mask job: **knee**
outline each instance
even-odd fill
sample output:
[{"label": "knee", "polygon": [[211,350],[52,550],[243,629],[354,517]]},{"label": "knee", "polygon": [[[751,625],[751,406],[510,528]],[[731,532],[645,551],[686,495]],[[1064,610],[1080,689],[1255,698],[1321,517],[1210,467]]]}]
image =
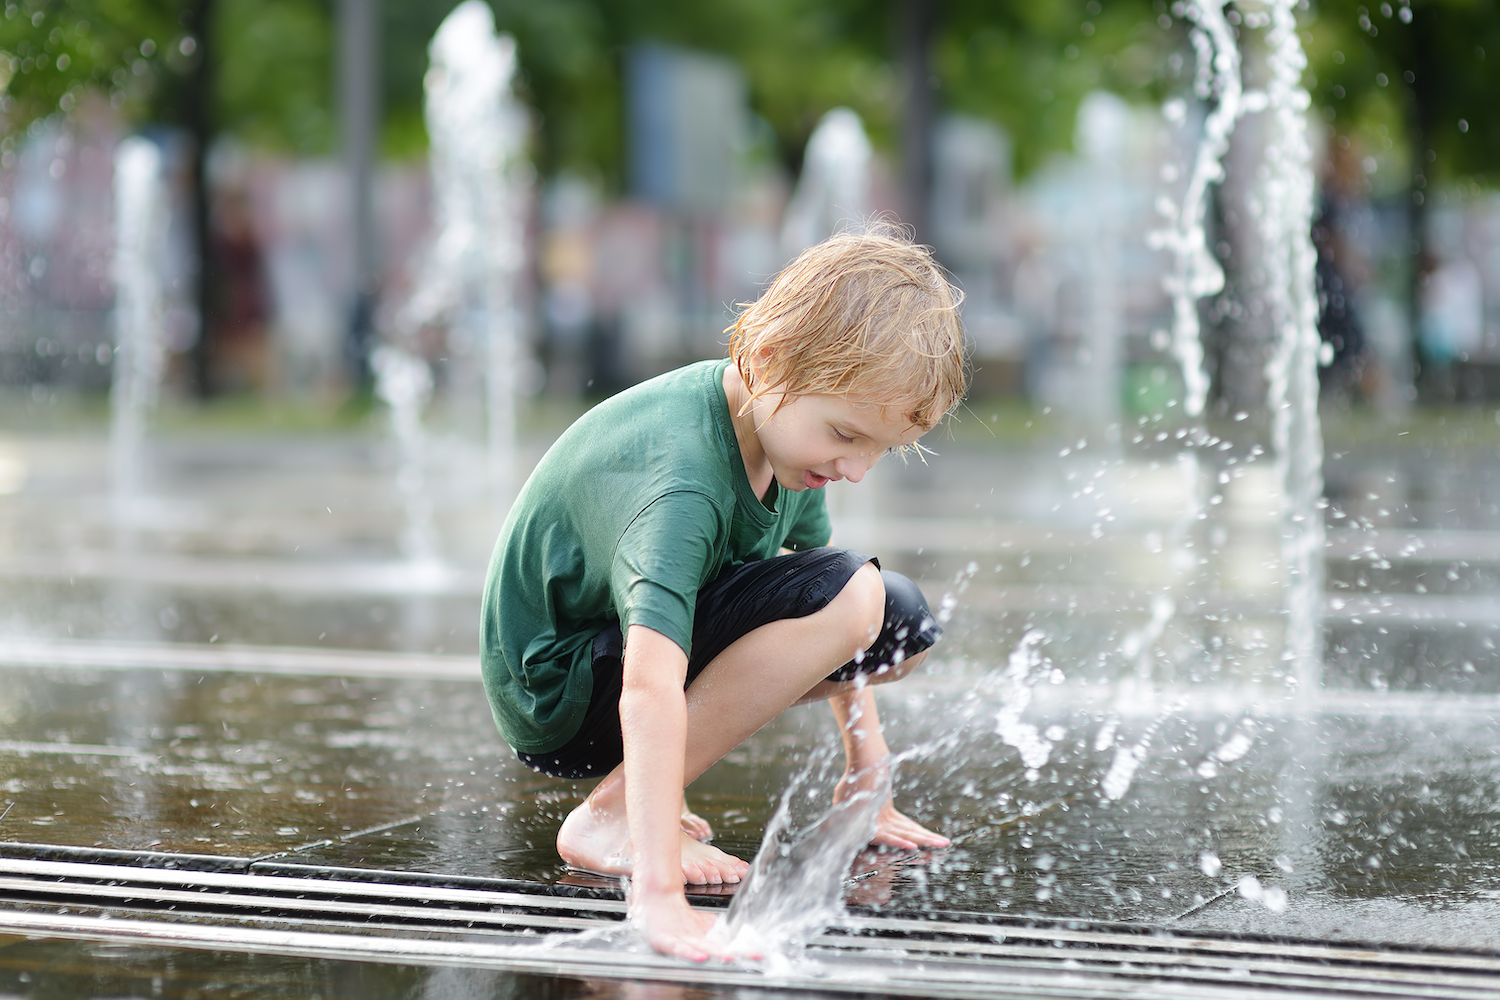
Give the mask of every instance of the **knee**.
[{"label": "knee", "polygon": [[924,595],[921,590],[909,577],[897,572],[882,570],[880,574],[886,599],[885,612],[887,622],[894,625],[905,625],[914,632],[922,631],[932,616]]},{"label": "knee", "polygon": [[880,634],[885,620],[886,592],[881,573],[873,563],[866,563],[854,574],[833,603],[839,607],[841,624],[846,628],[844,635],[851,653],[868,648]]},{"label": "knee", "polygon": [[868,676],[869,683],[880,684],[892,682],[902,679],[922,665],[928,654],[928,650],[924,649],[893,664],[880,666]]}]

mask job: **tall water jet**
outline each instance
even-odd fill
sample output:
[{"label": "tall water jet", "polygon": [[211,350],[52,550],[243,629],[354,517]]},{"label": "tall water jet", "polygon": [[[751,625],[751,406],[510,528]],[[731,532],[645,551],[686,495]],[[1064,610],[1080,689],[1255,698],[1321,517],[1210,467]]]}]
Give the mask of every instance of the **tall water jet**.
[{"label": "tall water jet", "polygon": [[[481,0],[465,0],[442,22],[429,47],[430,67],[424,80],[425,106],[435,204],[435,227],[411,298],[396,315],[394,332],[398,340],[414,340],[421,328],[441,324],[448,328],[450,353],[477,355],[491,488],[501,506],[508,503],[514,492],[516,394],[522,324],[519,287],[525,252],[525,223],[533,173],[523,154],[528,117],[511,90],[517,64],[516,42],[508,35],[497,35],[491,9]],[[465,375],[463,363],[451,365],[450,391]]]},{"label": "tall water jet", "polygon": [[[864,224],[871,214],[870,187],[870,168],[873,151],[858,113],[842,107],[827,111],[809,138],[805,149],[801,174],[785,211],[780,239],[783,258],[788,262],[805,249],[841,231],[856,229]],[[830,509],[838,528],[838,537],[855,547],[873,544],[875,513],[875,490],[868,488],[851,490],[835,486],[829,494]]]},{"label": "tall water jet", "polygon": [[[1175,464],[1186,502],[1163,540],[1171,561],[1168,581],[1152,596],[1150,621],[1124,636],[1121,653],[1134,664],[1137,687],[1149,688],[1151,669],[1150,651],[1179,610],[1200,560],[1194,532],[1206,509],[1199,447],[1206,439],[1202,419],[1211,384],[1205,369],[1198,301],[1222,291],[1226,277],[1209,247],[1205,226],[1211,186],[1224,180],[1224,162],[1233,130],[1242,112],[1241,56],[1232,30],[1224,15],[1225,0],[1189,4],[1184,12],[1193,25],[1189,35],[1196,57],[1194,96],[1215,104],[1205,118],[1180,201],[1163,198],[1156,205],[1167,225],[1147,235],[1147,245],[1170,253],[1170,266],[1162,282],[1173,306],[1167,344],[1180,372],[1183,388],[1181,411],[1189,426]],[[1183,125],[1187,118],[1186,102],[1176,98],[1165,105],[1163,114],[1170,124]]]},{"label": "tall water jet", "polygon": [[[1265,5],[1241,5],[1244,30],[1265,29],[1268,79],[1264,89],[1245,89],[1241,52],[1225,12],[1228,0],[1210,0],[1186,5],[1198,65],[1193,88],[1198,99],[1211,102],[1181,202],[1161,201],[1167,227],[1150,235],[1150,244],[1170,252],[1172,264],[1164,285],[1172,301],[1171,349],[1184,382],[1183,414],[1194,424],[1179,459],[1194,482],[1200,478],[1199,446],[1211,442],[1201,423],[1211,383],[1205,370],[1198,302],[1224,289],[1225,275],[1209,247],[1205,226],[1210,187],[1226,179],[1224,163],[1236,125],[1249,114],[1268,113],[1271,140],[1260,158],[1249,200],[1251,215],[1257,220],[1265,278],[1262,296],[1274,329],[1273,349],[1265,365],[1272,455],[1278,494],[1279,560],[1285,628],[1281,655],[1290,679],[1305,698],[1320,686],[1324,527],[1322,522],[1321,435],[1317,411],[1319,345],[1312,242],[1313,173],[1305,116],[1311,100],[1299,81],[1307,63],[1295,24],[1295,0],[1273,0]],[[1173,100],[1165,109],[1169,120],[1182,123],[1186,105]],[[1202,510],[1201,499],[1192,512],[1195,520]],[[1178,536],[1186,537],[1188,526],[1179,525]]]},{"label": "tall water jet", "polygon": [[116,344],[113,362],[111,396],[110,473],[115,519],[126,524],[136,516],[144,491],[144,448],[146,414],[157,398],[165,359],[161,327],[165,307],[161,268],[166,239],[168,216],[160,149],[146,138],[132,137],[122,142],[115,153],[113,182],[115,237],[113,273],[116,290],[114,320]]},{"label": "tall water jet", "polygon": [[1317,325],[1319,310],[1315,282],[1316,252],[1311,239],[1314,204],[1313,163],[1306,118],[1311,98],[1300,82],[1307,63],[1295,21],[1295,0],[1273,0],[1267,12],[1246,11],[1246,26],[1265,27],[1269,75],[1265,89],[1265,110],[1271,117],[1272,139],[1258,177],[1259,222],[1267,277],[1267,303],[1276,334],[1273,353],[1266,367],[1274,455],[1282,487],[1280,511],[1281,560],[1286,579],[1287,632],[1283,656],[1302,699],[1313,697],[1321,686],[1325,529],[1323,520],[1322,439],[1318,408],[1321,341]]},{"label": "tall water jet", "polygon": [[400,543],[401,552],[419,571],[437,569],[438,551],[432,504],[426,486],[426,436],[422,422],[422,411],[432,396],[433,382],[431,370],[423,360],[398,348],[383,345],[372,354],[376,393],[389,408],[392,432],[397,446],[397,489],[403,502],[404,522]]},{"label": "tall water jet", "polygon": [[870,211],[870,166],[872,148],[858,114],[847,108],[835,108],[824,115],[808,141],[804,155],[803,168],[783,220],[782,238],[783,252],[787,258],[841,230],[864,222]]}]

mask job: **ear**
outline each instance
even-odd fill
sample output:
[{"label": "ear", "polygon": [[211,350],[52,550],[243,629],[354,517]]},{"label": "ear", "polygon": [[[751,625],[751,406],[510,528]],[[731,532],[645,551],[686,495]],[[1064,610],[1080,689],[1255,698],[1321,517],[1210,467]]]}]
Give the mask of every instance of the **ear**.
[{"label": "ear", "polygon": [[746,363],[752,382],[759,382],[770,359],[771,351],[767,346],[762,346],[746,355]]}]

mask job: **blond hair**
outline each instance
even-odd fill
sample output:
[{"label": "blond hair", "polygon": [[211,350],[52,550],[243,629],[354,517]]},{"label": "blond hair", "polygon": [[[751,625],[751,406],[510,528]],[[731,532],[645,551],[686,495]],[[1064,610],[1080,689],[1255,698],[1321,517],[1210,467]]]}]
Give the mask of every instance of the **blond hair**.
[{"label": "blond hair", "polygon": [[841,395],[884,406],[901,406],[913,424],[928,430],[963,398],[966,381],[964,341],[958,311],[962,296],[945,277],[928,248],[915,244],[894,226],[879,224],[868,231],[841,233],[804,251],[776,277],[767,291],[754,303],[746,304],[730,332],[729,354],[750,391],[749,404],[770,391],[789,397],[808,394]]}]

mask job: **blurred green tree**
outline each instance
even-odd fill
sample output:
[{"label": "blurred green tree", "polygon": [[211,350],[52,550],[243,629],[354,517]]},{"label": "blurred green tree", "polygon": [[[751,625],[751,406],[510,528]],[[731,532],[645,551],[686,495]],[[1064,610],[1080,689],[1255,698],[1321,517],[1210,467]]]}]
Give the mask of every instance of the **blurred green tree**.
[{"label": "blurred green tree", "polygon": [[[779,155],[794,166],[807,136],[825,110],[844,104],[862,113],[878,146],[896,144],[902,96],[899,3],[886,0],[625,0],[491,0],[500,28],[518,37],[522,64],[521,88],[537,114],[539,165],[545,174],[564,168],[586,171],[618,186],[624,161],[622,63],[627,46],[651,40],[721,53],[746,68],[753,108],[773,131]],[[11,130],[76,105],[87,88],[108,95],[130,120],[172,123],[233,135],[252,145],[307,154],[331,152],[337,135],[332,103],[334,13],[331,0],[9,0],[0,23],[0,113]],[[1318,0],[1306,23],[1314,94],[1339,129],[1364,130],[1379,153],[1386,139],[1417,190],[1436,181],[1493,180],[1500,163],[1500,105],[1490,99],[1489,57],[1500,58],[1500,0],[1410,0],[1379,4]],[[998,6],[981,0],[942,0],[930,30],[931,79],[943,107],[995,118],[1012,133],[1022,173],[1072,141],[1073,112],[1084,93],[1102,87],[1138,99],[1160,99],[1183,70],[1183,21],[1167,0],[1074,0]],[[427,41],[457,0],[384,0],[382,43],[386,152],[415,155],[426,146],[420,107]],[[1423,136],[1415,161],[1401,147],[1406,134]],[[201,101],[203,123],[192,121]]]},{"label": "blurred green tree", "polygon": [[44,116],[72,110],[87,89],[106,95],[128,120],[177,125],[208,135],[232,134],[253,145],[309,153],[327,152],[333,146],[334,124],[330,108],[332,34],[331,11],[324,0],[16,0],[6,6],[0,29],[0,110],[12,130]]}]

